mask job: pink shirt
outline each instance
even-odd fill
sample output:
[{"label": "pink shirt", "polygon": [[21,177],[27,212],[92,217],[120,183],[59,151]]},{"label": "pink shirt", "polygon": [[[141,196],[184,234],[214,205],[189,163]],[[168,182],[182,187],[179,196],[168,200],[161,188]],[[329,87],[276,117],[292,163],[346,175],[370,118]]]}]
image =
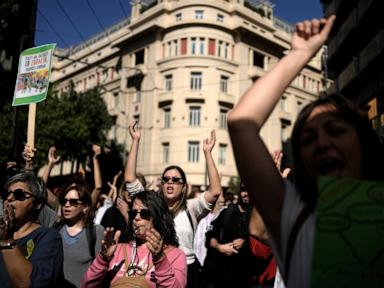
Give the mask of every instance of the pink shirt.
[{"label": "pink shirt", "polygon": [[[169,247],[164,251],[166,256],[160,261],[153,265],[152,260],[152,256],[145,243],[137,248],[137,256],[135,257],[134,264],[141,267],[144,272],[146,271],[145,278],[152,288],[158,287],[177,288],[186,287],[187,273],[186,256],[179,248],[173,247]],[[104,260],[99,253],[88,269],[81,282],[81,287],[103,287],[103,279],[109,274],[107,278],[112,279],[110,283],[114,283],[118,278],[123,277],[126,269],[125,266],[125,262],[124,249],[126,249],[128,261],[128,263],[131,263],[131,257],[133,252],[132,243],[122,243],[118,245],[113,257],[109,262]],[[151,272],[154,272],[157,283],[151,281]]]}]

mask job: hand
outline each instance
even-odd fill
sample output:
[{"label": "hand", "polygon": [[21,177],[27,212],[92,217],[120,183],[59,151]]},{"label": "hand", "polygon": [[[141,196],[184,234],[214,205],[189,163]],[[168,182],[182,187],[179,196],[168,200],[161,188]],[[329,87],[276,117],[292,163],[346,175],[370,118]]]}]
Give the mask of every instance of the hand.
[{"label": "hand", "polygon": [[206,152],[211,152],[215,144],[216,140],[216,135],[215,130],[212,130],[210,139],[206,138],[203,142],[203,151]]},{"label": "hand", "polygon": [[60,156],[56,156],[56,148],[53,146],[49,148],[48,156],[48,160],[49,164],[55,164],[59,162],[61,157]]},{"label": "hand", "polygon": [[151,228],[150,231],[146,231],[146,245],[150,251],[155,262],[159,260],[164,256],[163,247],[163,240],[160,234],[153,228]]},{"label": "hand", "polygon": [[333,25],[336,16],[332,15],[327,19],[315,19],[303,21],[296,24],[295,29],[291,42],[292,50],[299,50],[308,51],[311,57],[319,49],[327,39]]},{"label": "hand", "polygon": [[228,256],[230,256],[234,254],[238,254],[238,252],[234,247],[233,243],[226,243],[228,244],[223,244],[219,245],[218,249],[219,251],[220,252]]},{"label": "hand", "polygon": [[10,203],[5,202],[4,210],[4,214],[0,219],[0,241],[8,240],[13,239],[14,226],[15,216],[13,207],[9,204]]},{"label": "hand", "polygon": [[116,201],[116,205],[118,209],[122,215],[123,216],[126,218],[128,214],[128,203],[124,200],[120,197],[122,196],[118,196]]},{"label": "hand", "polygon": [[283,155],[284,154],[280,151],[275,151],[272,153],[272,157],[276,167],[281,175],[283,179],[287,178],[287,177],[291,171],[291,169],[289,168],[285,168],[281,173],[281,163]]},{"label": "hand", "polygon": [[232,245],[233,243],[233,248],[237,250],[241,249],[243,246],[245,242],[245,240],[241,238],[239,238],[234,240],[233,239]]},{"label": "hand", "polygon": [[27,162],[32,162],[32,161],[34,157],[35,153],[37,150],[36,148],[32,148],[29,144],[25,144],[24,149],[22,153],[22,155],[23,159]]},{"label": "hand", "polygon": [[136,120],[133,124],[129,125],[129,132],[132,139],[133,140],[140,140],[141,136],[141,133],[138,126],[138,122]]},{"label": "hand", "polygon": [[117,230],[115,234],[114,232],[114,228],[109,227],[108,226],[104,232],[104,239],[102,240],[101,251],[101,255],[104,259],[105,260],[111,259],[113,256],[116,250],[119,239],[121,234],[121,230]]},{"label": "hand", "polygon": [[[113,180],[112,184],[109,182],[108,181],[108,185],[110,184],[116,188],[116,184],[118,179],[122,173],[121,169],[114,177]],[[112,188],[111,185],[110,187]]]},{"label": "hand", "polygon": [[16,167],[17,163],[12,161],[8,161],[7,163],[6,161],[6,170],[11,170],[15,171],[16,169]]},{"label": "hand", "polygon": [[92,147],[92,149],[94,153],[93,157],[95,158],[99,155],[101,154],[101,146],[97,145],[98,144],[93,144]]}]

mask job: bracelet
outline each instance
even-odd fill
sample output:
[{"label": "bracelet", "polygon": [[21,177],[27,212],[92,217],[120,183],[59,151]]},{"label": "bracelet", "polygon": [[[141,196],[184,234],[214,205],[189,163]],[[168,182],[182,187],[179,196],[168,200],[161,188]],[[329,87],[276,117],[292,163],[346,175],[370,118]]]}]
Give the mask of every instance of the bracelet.
[{"label": "bracelet", "polygon": [[0,242],[0,250],[8,250],[12,249],[16,247],[16,242],[13,240],[9,242]]}]

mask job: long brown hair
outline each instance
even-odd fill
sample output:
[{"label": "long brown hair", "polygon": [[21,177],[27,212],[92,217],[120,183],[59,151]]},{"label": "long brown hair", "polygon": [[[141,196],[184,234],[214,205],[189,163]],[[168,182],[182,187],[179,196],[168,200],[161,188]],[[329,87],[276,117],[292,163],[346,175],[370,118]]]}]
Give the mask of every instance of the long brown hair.
[{"label": "long brown hair", "polygon": [[[84,180],[76,179],[76,180],[66,187],[65,188],[59,195],[59,199],[62,200],[64,199],[66,195],[69,191],[74,190],[78,193],[80,201],[82,201],[84,206],[88,208],[86,211],[83,215],[82,220],[84,227],[91,226],[93,225],[94,217],[95,216],[92,201],[90,190],[88,185],[87,184]],[[58,222],[64,224],[65,220],[62,215],[61,217],[58,221]]]},{"label": "long brown hair", "polygon": [[[177,200],[177,204],[176,205],[171,211],[174,218],[180,211],[188,209],[187,208],[187,182],[186,175],[182,168],[176,165],[173,165],[166,167],[164,171],[163,170],[162,179],[163,177],[167,171],[172,170],[177,170],[179,173],[181,177],[183,182],[183,186],[180,199]],[[162,189],[163,183],[161,185],[161,192],[160,194],[163,199],[167,200],[164,195],[164,193]]]}]

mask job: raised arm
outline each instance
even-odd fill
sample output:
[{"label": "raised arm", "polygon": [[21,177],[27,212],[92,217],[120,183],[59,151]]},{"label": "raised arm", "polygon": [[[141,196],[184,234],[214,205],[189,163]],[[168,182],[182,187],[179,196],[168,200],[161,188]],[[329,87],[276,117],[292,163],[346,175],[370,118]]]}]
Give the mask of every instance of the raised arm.
[{"label": "raised arm", "polygon": [[56,148],[53,146],[49,148],[48,157],[48,162],[46,168],[43,173],[42,178],[43,181],[47,184],[50,174],[55,164],[57,164],[60,160],[60,156],[56,156]]},{"label": "raised arm", "polygon": [[222,191],[221,183],[219,174],[211,153],[216,141],[216,135],[215,130],[211,130],[211,138],[206,138],[203,142],[203,149],[206,161],[207,168],[209,181],[209,189],[205,194],[205,198],[208,203],[214,204],[220,195]]},{"label": "raised arm", "polygon": [[[46,168],[43,173],[42,178],[43,182],[47,184],[52,168],[53,170],[54,165],[60,161],[60,156],[56,156],[56,149],[53,145],[49,150],[48,155],[48,162]],[[55,194],[49,189],[47,187],[48,198],[47,202],[51,207],[55,207],[57,204],[56,200],[57,198]]]},{"label": "raised arm", "polygon": [[92,201],[93,207],[95,207],[98,200],[98,198],[100,194],[102,186],[102,180],[100,167],[98,157],[101,153],[101,146],[94,144],[93,143],[92,149],[94,153],[93,157],[94,173],[94,185],[95,183],[94,189],[91,196],[92,197]]},{"label": "raised arm", "polygon": [[120,176],[122,173],[122,171],[119,171],[114,177],[112,183],[108,182],[108,186],[110,187],[110,191],[109,191],[108,195],[112,200],[112,202],[116,202],[115,201],[117,197],[117,181]]},{"label": "raised arm", "polygon": [[129,126],[129,131],[132,141],[131,148],[129,152],[124,175],[125,182],[131,183],[132,182],[136,180],[136,173],[137,159],[139,146],[141,135],[138,125],[138,121],[136,121],[130,125]]},{"label": "raised arm", "polygon": [[280,236],[280,220],[284,191],[283,181],[266,147],[259,134],[260,130],[277,103],[281,95],[291,82],[319,49],[326,40],[336,17],[332,16],[327,19],[305,21],[297,24],[292,39],[290,52],[279,61],[273,68],[260,78],[247,90],[233,110],[228,114],[228,126],[238,170],[249,191],[252,201],[259,212],[272,235],[278,240]]},{"label": "raised arm", "polygon": [[24,169],[28,171],[33,171],[33,159],[37,150],[37,149],[32,147],[28,144],[25,144],[24,149],[22,153],[22,156],[25,161],[25,165]]}]

